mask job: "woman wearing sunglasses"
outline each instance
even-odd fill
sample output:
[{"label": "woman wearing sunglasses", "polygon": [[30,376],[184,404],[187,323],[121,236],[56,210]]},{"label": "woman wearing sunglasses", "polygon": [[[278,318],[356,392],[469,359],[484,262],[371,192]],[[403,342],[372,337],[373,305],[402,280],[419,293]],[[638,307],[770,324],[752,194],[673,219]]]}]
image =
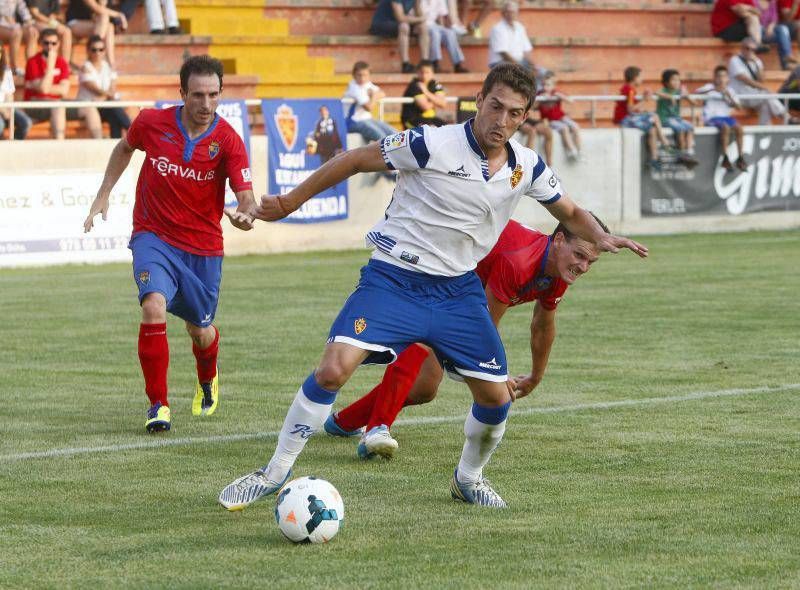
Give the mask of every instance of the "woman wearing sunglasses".
[{"label": "woman wearing sunglasses", "polygon": [[[81,70],[79,80],[78,100],[97,101],[106,101],[115,100],[119,97],[115,88],[117,75],[106,59],[106,45],[100,36],[94,35],[87,40],[87,54],[88,58]],[[121,138],[123,130],[127,131],[130,126],[130,120],[124,109],[120,107],[105,107],[98,109],[101,121],[109,123],[111,138]]]}]

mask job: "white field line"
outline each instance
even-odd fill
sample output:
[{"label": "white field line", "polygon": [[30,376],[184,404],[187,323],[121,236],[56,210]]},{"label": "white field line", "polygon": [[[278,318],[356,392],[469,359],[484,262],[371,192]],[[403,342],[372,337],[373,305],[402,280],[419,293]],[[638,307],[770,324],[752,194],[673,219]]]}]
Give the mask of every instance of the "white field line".
[{"label": "white field line", "polygon": [[[149,449],[197,444],[224,443],[247,440],[277,438],[279,431],[197,437],[167,438],[130,443],[89,447],[73,447],[4,455],[0,455],[0,463],[59,457],[66,457],[94,453],[118,453],[132,450]],[[707,391],[702,391],[681,395],[634,399],[560,406],[530,408],[511,411],[512,416],[559,413],[589,410],[602,410],[615,408],[690,401],[714,398],[785,392],[800,389],[800,383],[773,386]],[[442,416],[422,417],[398,420],[395,424],[411,426],[460,422],[465,419],[463,414],[455,416]]]}]

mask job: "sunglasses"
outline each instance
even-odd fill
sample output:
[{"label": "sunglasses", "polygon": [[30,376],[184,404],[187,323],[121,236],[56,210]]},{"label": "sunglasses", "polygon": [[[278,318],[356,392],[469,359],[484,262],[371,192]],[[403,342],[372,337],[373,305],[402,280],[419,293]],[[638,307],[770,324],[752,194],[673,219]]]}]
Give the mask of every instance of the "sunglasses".
[{"label": "sunglasses", "polygon": [[95,53],[99,53],[105,51],[105,47],[92,47],[91,49],[90,47],[90,52]]}]

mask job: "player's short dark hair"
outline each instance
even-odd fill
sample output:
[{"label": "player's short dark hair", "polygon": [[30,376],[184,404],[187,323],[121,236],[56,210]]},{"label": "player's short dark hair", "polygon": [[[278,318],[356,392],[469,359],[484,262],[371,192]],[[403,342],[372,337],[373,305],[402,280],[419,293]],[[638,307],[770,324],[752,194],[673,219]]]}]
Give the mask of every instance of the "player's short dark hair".
[{"label": "player's short dark hair", "polygon": [[45,38],[54,36],[58,37],[58,33],[56,29],[52,28],[44,28],[40,33],[39,38],[40,40]]},{"label": "player's short dark hair", "polygon": [[424,67],[430,67],[431,69],[435,69],[434,61],[430,60],[422,59],[418,64],[416,69],[419,71]]},{"label": "player's short dark hair", "polygon": [[[562,233],[568,241],[577,236],[568,229],[564,224],[560,222],[554,230],[551,237],[555,237],[557,233]],[[591,211],[588,211],[603,230],[606,233],[610,233],[609,229],[603,221]]]},{"label": "player's short dark hair", "polygon": [[369,64],[365,61],[358,61],[354,63],[352,70],[352,74],[355,75],[357,72],[368,69],[370,68]]},{"label": "player's short dark hair", "polygon": [[481,89],[481,93],[484,98],[489,94],[496,85],[504,85],[508,87],[513,91],[522,95],[527,98],[526,111],[530,108],[533,102],[536,92],[536,82],[534,77],[529,69],[519,64],[506,62],[501,62],[493,67],[485,78]]},{"label": "player's short dark hair", "polygon": [[723,65],[720,65],[714,68],[714,76],[716,76],[719,72],[723,72],[727,73],[728,71],[727,66]]},{"label": "player's short dark hair", "polygon": [[679,71],[675,69],[664,69],[661,75],[661,81],[663,86],[666,87],[670,80],[674,76],[679,75]]},{"label": "player's short dark hair", "polygon": [[641,68],[634,66],[628,66],[624,71],[624,78],[625,82],[631,82],[642,72]]},{"label": "player's short dark hair", "polygon": [[182,65],[180,71],[180,80],[181,88],[185,93],[188,89],[188,80],[193,75],[217,75],[219,80],[221,91],[223,86],[223,66],[220,61],[208,55],[196,55],[186,59]]}]

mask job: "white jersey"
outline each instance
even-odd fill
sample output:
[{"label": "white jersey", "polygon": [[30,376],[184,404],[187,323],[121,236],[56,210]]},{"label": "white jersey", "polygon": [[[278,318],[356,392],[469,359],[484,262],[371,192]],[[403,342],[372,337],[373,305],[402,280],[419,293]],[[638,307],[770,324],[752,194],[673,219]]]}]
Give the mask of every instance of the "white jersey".
[{"label": "white jersey", "polygon": [[473,135],[472,119],[464,123],[437,128],[426,126],[414,128],[385,138],[381,144],[381,152],[388,167],[399,171],[396,187],[385,216],[367,235],[367,243],[375,247],[372,257],[398,266],[432,275],[457,276],[473,270],[495,244],[521,197],[526,195],[546,204],[553,203],[561,197],[560,181],[535,152],[512,140],[506,144],[508,162],[489,179],[487,159]]}]

